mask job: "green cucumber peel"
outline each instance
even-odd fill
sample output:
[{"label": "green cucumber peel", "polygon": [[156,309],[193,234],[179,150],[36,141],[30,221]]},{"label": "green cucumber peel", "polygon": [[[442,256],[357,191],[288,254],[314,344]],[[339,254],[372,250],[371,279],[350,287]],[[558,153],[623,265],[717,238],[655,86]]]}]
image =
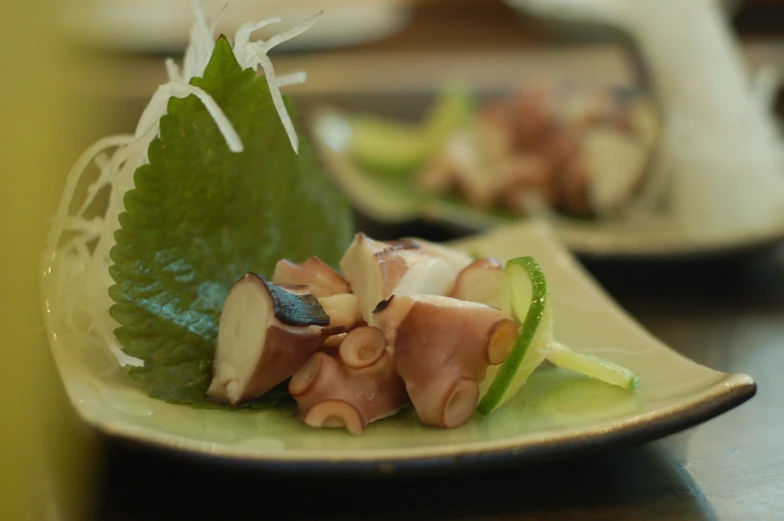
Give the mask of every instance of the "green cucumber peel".
[{"label": "green cucumber peel", "polygon": [[372,174],[388,178],[409,179],[435,155],[448,139],[451,134],[467,124],[475,110],[473,102],[465,88],[460,85],[449,85],[441,91],[424,120],[418,123],[405,122],[367,115],[359,115],[351,118],[354,135],[349,150],[349,155],[358,166]]},{"label": "green cucumber peel", "polygon": [[553,341],[547,348],[546,357],[549,362],[558,367],[571,370],[606,383],[633,391],[637,391],[639,387],[639,377],[629,369],[609,360],[593,355],[579,353],[564,345]]},{"label": "green cucumber peel", "polygon": [[521,324],[518,336],[507,359],[498,369],[484,396],[480,400],[476,411],[483,415],[487,415],[513,397],[526,382],[531,373],[546,359],[556,366],[571,370],[606,383],[628,389],[633,392],[639,388],[639,378],[632,371],[611,361],[595,356],[578,353],[553,339],[551,333],[552,311],[549,300],[545,275],[537,261],[531,257],[519,257],[508,261],[505,266],[505,272],[509,283],[513,315]]},{"label": "green cucumber peel", "polygon": [[[483,415],[489,414],[500,404],[530,348],[534,341],[545,313],[548,301],[546,278],[537,261],[533,257],[527,256],[509,260],[505,265],[505,272],[511,284],[510,288],[513,312],[521,323],[520,333],[507,359],[501,366],[487,392],[477,405],[477,411]],[[521,289],[527,289],[529,285],[520,282],[518,270],[524,270],[530,280],[531,294],[526,296]]]}]

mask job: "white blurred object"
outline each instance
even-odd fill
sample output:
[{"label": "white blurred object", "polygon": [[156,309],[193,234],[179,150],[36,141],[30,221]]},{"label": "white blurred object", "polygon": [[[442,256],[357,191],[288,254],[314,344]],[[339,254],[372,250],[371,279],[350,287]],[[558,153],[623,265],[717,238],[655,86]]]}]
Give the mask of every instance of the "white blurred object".
[{"label": "white blurred object", "polygon": [[745,69],[738,45],[724,10],[726,2],[706,0],[506,0],[511,4],[536,15],[576,21],[594,21],[612,25],[628,33],[634,41],[649,76],[650,86],[662,112],[663,121],[661,139],[645,191],[632,208],[631,217],[652,211],[664,200],[670,213],[686,230],[702,233],[721,233],[739,228],[754,229],[784,217],[784,149],[777,131],[771,105],[780,81],[777,71],[765,67],[753,75]]},{"label": "white blurred object", "polygon": [[[286,21],[303,20],[323,10],[324,14],[317,26],[299,38],[286,43],[279,48],[287,51],[304,49],[346,46],[378,40],[400,31],[408,22],[410,15],[409,1],[403,0],[207,0],[207,10],[214,17],[223,10],[218,23],[216,33],[233,34],[241,24],[248,20],[279,17]],[[139,52],[179,52],[187,46],[192,16],[188,0],[60,0],[62,25],[69,35],[80,42],[113,50]],[[258,34],[264,39],[275,31],[259,30]]]}]

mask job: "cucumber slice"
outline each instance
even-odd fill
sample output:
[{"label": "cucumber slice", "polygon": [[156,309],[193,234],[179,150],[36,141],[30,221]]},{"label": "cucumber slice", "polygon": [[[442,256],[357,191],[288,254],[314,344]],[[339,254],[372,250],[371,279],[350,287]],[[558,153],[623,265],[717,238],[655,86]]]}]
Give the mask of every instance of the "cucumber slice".
[{"label": "cucumber slice", "polygon": [[380,174],[395,177],[411,175],[442,147],[450,135],[465,124],[469,119],[473,109],[472,103],[468,95],[462,88],[451,87],[444,90],[423,122],[419,125],[415,125],[367,116],[354,117],[351,122],[353,138],[350,147],[351,157],[359,166]]},{"label": "cucumber slice", "polygon": [[353,118],[351,122],[353,130],[350,152],[352,158],[359,166],[380,174],[391,176],[404,176],[418,168],[427,157],[430,151],[427,142],[423,137],[420,129],[412,125],[362,116]]},{"label": "cucumber slice", "polygon": [[608,360],[591,355],[580,354],[561,344],[554,342],[547,347],[546,359],[554,365],[574,371],[609,384],[632,390],[637,390],[639,383],[638,376],[628,369]]},{"label": "cucumber slice", "polygon": [[630,370],[603,358],[578,353],[554,340],[552,311],[548,295],[545,276],[539,264],[531,257],[520,257],[508,261],[504,268],[509,285],[513,313],[521,326],[519,335],[507,359],[503,364],[489,367],[485,379],[480,386],[480,400],[476,411],[485,416],[504,404],[518,393],[530,376],[546,359],[557,366],[566,368],[609,384],[636,391],[638,387],[638,377]]},{"label": "cucumber slice", "polygon": [[526,382],[531,373],[545,360],[546,348],[553,342],[552,325],[552,313],[549,301],[545,276],[538,262],[531,257],[519,257],[506,262],[505,271],[509,281],[513,313],[521,324],[520,333],[506,361],[502,364],[490,369],[479,391],[483,393],[476,410],[485,416],[505,403],[515,395]]}]

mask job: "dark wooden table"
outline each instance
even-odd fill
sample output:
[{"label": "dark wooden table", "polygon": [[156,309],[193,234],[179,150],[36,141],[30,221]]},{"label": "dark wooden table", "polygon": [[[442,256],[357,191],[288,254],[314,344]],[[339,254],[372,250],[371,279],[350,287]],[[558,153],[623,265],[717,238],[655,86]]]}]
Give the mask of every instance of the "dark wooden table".
[{"label": "dark wooden table", "polygon": [[[223,466],[105,440],[103,464],[96,493],[96,519],[109,521],[186,520],[234,521],[272,519],[418,519],[633,520],[784,520],[784,334],[784,246],[777,249],[727,258],[682,262],[628,262],[586,261],[586,266],[622,305],[660,339],[697,362],[722,371],[750,373],[758,382],[759,392],[750,402],[702,425],[647,445],[539,466],[478,474],[397,479],[383,478],[352,480],[282,478],[252,469]],[[454,59],[457,33],[471,49],[493,53],[541,48],[544,32],[519,20],[498,2],[494,8],[478,7],[479,1],[460,1],[451,9],[435,12],[436,0],[418,10],[405,33],[360,49],[324,53],[315,59],[302,55],[278,57],[311,70],[322,64],[311,76],[311,89],[302,98],[304,104],[319,99],[318,90],[331,86],[330,96],[339,96],[325,71],[367,65],[367,56],[415,56],[443,51]],[[163,74],[161,57],[105,56],[92,62],[108,81],[90,81],[104,91],[88,91],[89,100],[116,115],[100,123],[100,133],[128,129]],[[739,27],[755,35],[781,42],[782,28],[759,8],[739,18]],[[784,62],[784,52],[763,52]],[[433,230],[423,228],[409,232],[432,236]],[[354,84],[353,101],[362,89]],[[758,2],[773,10],[772,2]]]}]

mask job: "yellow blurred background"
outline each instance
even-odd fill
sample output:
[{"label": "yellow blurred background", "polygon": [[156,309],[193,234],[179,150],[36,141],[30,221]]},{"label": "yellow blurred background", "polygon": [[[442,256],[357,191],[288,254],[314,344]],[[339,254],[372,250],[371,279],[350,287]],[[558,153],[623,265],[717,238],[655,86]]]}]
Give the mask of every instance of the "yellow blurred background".
[{"label": "yellow blurred background", "polygon": [[54,211],[68,167],[78,151],[74,147],[82,130],[74,116],[79,108],[68,101],[65,87],[74,71],[72,54],[59,40],[50,16],[56,3],[48,0],[26,0],[22,2],[5,2],[0,22],[0,39],[3,49],[0,53],[0,102],[2,183],[0,187],[0,297],[0,320],[2,363],[0,369],[0,519],[7,521],[43,519],[82,520],[89,518],[89,489],[83,478],[94,474],[89,467],[96,447],[90,434],[73,417],[49,354],[42,319],[38,288],[40,255],[49,217]]}]

